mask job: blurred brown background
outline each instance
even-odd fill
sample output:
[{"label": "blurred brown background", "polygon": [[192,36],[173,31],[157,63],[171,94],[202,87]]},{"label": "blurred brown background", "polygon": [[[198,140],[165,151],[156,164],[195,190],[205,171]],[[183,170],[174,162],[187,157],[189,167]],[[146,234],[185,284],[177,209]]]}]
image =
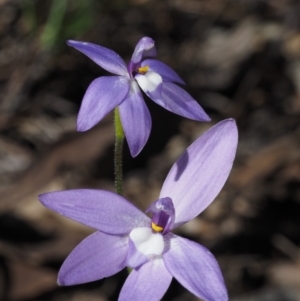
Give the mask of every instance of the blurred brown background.
[{"label": "blurred brown background", "polygon": [[[204,131],[220,120],[231,117],[237,120],[240,136],[238,152],[233,170],[227,183],[215,202],[199,217],[178,229],[178,233],[208,247],[218,259],[232,300],[239,301],[300,300],[300,42],[300,1],[282,0],[82,0],[0,0],[0,301],[67,300],[74,301],[117,300],[118,294],[127,275],[125,271],[105,280],[67,288],[56,286],[56,275],[61,264],[72,249],[93,230],[61,217],[41,206],[36,196],[45,191],[76,188],[99,188],[113,190],[113,138],[112,115],[107,116],[97,127],[87,133],[77,133],[75,129],[76,117],[84,93],[90,81],[107,73],[80,53],[66,46],[65,39],[75,39],[96,43],[114,50],[128,62],[136,43],[142,36],[150,36],[157,42],[158,58],[174,68],[187,83],[187,89],[214,120],[209,124],[194,122],[169,113],[147,99],[153,120],[153,129],[149,140],[141,154],[135,159],[131,158],[126,144],[124,158],[125,196],[143,210],[156,199],[168,170],[185,148]],[[174,281],[163,300],[182,301],[199,300]]]}]

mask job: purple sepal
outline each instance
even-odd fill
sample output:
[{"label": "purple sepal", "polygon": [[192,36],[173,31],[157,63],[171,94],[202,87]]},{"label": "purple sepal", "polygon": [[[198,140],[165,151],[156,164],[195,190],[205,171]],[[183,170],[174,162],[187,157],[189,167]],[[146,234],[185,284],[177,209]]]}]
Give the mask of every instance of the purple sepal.
[{"label": "purple sepal", "polygon": [[176,162],[171,169],[165,180],[159,198],[170,197],[172,200],[176,209],[175,227],[191,220],[199,214],[216,198],[226,181],[231,170],[237,147],[238,135],[236,124],[234,120],[230,119],[220,122],[211,128],[200,137],[191,145],[187,149]]},{"label": "purple sepal", "polygon": [[82,241],[69,255],[60,269],[58,276],[58,283],[61,285],[74,285],[93,281],[108,277],[118,272],[126,267],[126,259],[128,244],[128,237],[111,235],[99,232],[95,232]]},{"label": "purple sepal", "polygon": [[173,234],[169,233],[165,239],[169,239],[170,248],[163,254],[163,259],[166,267],[173,277],[187,289],[200,298],[207,301],[228,301],[228,295],[218,263],[212,254],[204,247],[196,243]]},{"label": "purple sepal", "polygon": [[125,199],[123,197],[111,192],[102,190],[84,189],[79,189],[75,190],[71,190],[51,192],[39,195],[39,199],[44,206],[65,216],[86,225],[109,234],[129,234],[132,229],[145,226],[149,227],[150,223],[150,219],[142,212],[131,203]]},{"label": "purple sepal", "polygon": [[142,61],[141,66],[149,66],[149,71],[152,71],[157,73],[160,74],[163,79],[164,82],[169,82],[167,81],[175,82],[180,84],[185,85],[185,83],[174,70],[164,63],[158,60],[149,58]]},{"label": "purple sepal", "polygon": [[129,239],[129,246],[126,261],[126,266],[127,266],[131,268],[136,268],[140,266],[148,261],[148,257],[140,252],[139,252],[130,238]]},{"label": "purple sepal", "polygon": [[138,43],[137,43],[132,56],[131,61],[136,64],[141,62],[143,58],[148,57],[152,57],[156,56],[157,52],[156,51],[155,44],[152,38],[148,37],[144,37],[140,39]]},{"label": "purple sepal", "polygon": [[157,53],[156,50],[154,40],[149,37],[142,37],[144,38],[140,39],[135,48],[130,62],[128,66],[128,70],[131,75],[140,65],[143,58],[148,57],[155,57]]},{"label": "purple sepal", "polygon": [[157,301],[161,299],[167,290],[170,284],[172,279],[171,275],[166,268],[162,259],[160,258],[156,258],[143,265],[137,269],[132,270],[125,282],[123,287],[120,293],[118,301]]},{"label": "purple sepal", "polygon": [[123,77],[117,76],[104,76],[96,79],[91,83],[86,92],[83,99],[78,116],[77,123],[77,131],[86,131],[90,129],[94,126],[107,114],[111,111],[117,106],[121,104],[126,97],[128,93],[129,89],[129,81]]},{"label": "purple sepal", "polygon": [[166,109],[174,113],[179,115],[190,119],[204,122],[208,122],[212,119],[208,116],[199,104],[187,92],[175,84],[171,82],[163,82],[161,94],[161,98],[152,98],[152,100]]},{"label": "purple sepal", "polygon": [[130,90],[125,100],[120,104],[119,109],[121,119],[127,142],[129,146],[130,152],[133,157],[137,156],[143,148],[147,141],[149,137],[151,129],[152,123],[150,113],[145,103],[141,92],[136,82],[132,80]]},{"label": "purple sepal", "polygon": [[113,51],[107,48],[91,43],[76,41],[72,40],[68,40],[67,43],[69,46],[73,47],[81,52],[87,56],[104,69],[114,74],[121,75],[127,75],[127,68],[125,63],[119,55]]},{"label": "purple sepal", "polygon": [[151,204],[146,211],[146,213],[150,212],[153,214],[152,217],[152,222],[156,225],[163,228],[164,229],[162,233],[163,234],[167,234],[173,228],[175,219],[175,211],[174,206],[172,201],[170,197],[167,197],[159,199]]}]

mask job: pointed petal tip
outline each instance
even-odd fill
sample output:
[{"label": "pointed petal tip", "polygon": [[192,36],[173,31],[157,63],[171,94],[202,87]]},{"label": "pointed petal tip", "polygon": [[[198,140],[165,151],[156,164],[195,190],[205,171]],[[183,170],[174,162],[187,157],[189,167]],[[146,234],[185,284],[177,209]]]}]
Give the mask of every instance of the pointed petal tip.
[{"label": "pointed petal tip", "polygon": [[57,280],[57,285],[60,286],[65,286],[74,285],[74,283],[69,283],[66,278],[65,275],[62,275],[62,269],[60,269],[58,273]]},{"label": "pointed petal tip", "polygon": [[66,40],[66,44],[70,46],[72,46],[72,44],[76,41],[74,40]]},{"label": "pointed petal tip", "polygon": [[142,151],[146,143],[146,142],[142,144],[138,145],[134,145],[127,140],[130,153],[133,158],[137,157]]},{"label": "pointed petal tip", "polygon": [[[80,114],[80,110],[79,113],[77,117],[76,130],[79,132],[85,132],[89,130],[94,126],[100,122],[102,120],[96,120],[92,123],[87,122],[87,118],[86,114]],[[89,120],[91,120],[90,118]]]},{"label": "pointed petal tip", "polygon": [[232,118],[227,118],[229,119],[225,119],[215,124],[211,129],[216,128],[223,128],[223,131],[231,131],[237,135],[238,135],[238,130],[236,122],[236,120]]},{"label": "pointed petal tip", "polygon": [[49,207],[47,206],[49,201],[49,200],[48,196],[52,193],[50,192],[46,192],[48,193],[45,193],[38,195],[38,198],[39,200],[42,204],[43,205],[46,207]]},{"label": "pointed petal tip", "polygon": [[130,153],[133,158],[137,157],[140,154],[144,147],[146,142],[142,144],[138,145],[136,145],[129,141],[128,134],[127,137],[126,137]]},{"label": "pointed petal tip", "polygon": [[218,123],[222,124],[221,123],[231,122],[236,123],[236,120],[233,118],[229,118],[224,120],[223,120]]},{"label": "pointed petal tip", "polygon": [[130,153],[133,158],[137,157],[141,151],[141,150],[130,149]]},{"label": "pointed petal tip", "polygon": [[187,86],[187,84],[182,80],[177,83],[178,84],[183,86]]},{"label": "pointed petal tip", "polygon": [[211,122],[212,120],[210,116],[209,118],[209,116],[202,108],[199,104],[198,101],[197,103],[199,107],[193,108],[196,109],[197,109],[197,113],[196,110],[195,111],[195,116],[197,117],[192,118],[191,116],[190,119],[202,122]]},{"label": "pointed petal tip", "polygon": [[38,195],[38,198],[42,205],[47,208],[51,210],[53,210],[53,208],[52,207],[55,201],[54,199],[57,194],[62,193],[64,192],[62,191],[51,191],[53,192],[48,192]]},{"label": "pointed petal tip", "polygon": [[74,277],[74,273],[66,273],[66,270],[65,272],[62,265],[58,273],[57,281],[57,285],[61,287],[65,286],[69,286],[81,284],[88,282],[89,281],[80,281],[72,279]]},{"label": "pointed petal tip", "polygon": [[133,158],[137,157],[142,151],[148,139],[148,136],[145,142],[143,143],[136,144],[131,141],[129,141],[128,135],[126,136],[125,134],[127,141],[130,153]]},{"label": "pointed petal tip", "polygon": [[77,124],[76,128],[78,132],[84,132],[89,130],[90,129],[92,128],[90,127],[88,127],[81,123],[80,120],[77,120]]},{"label": "pointed petal tip", "polygon": [[[174,113],[189,119],[196,121],[208,123],[212,121],[212,120],[200,106],[198,103],[199,107],[198,108],[194,108],[196,109],[193,116],[186,116],[182,114],[178,114],[178,112],[174,111],[175,112],[171,111]],[[197,109],[197,113],[196,111]]]},{"label": "pointed petal tip", "polygon": [[205,122],[211,122],[212,120],[208,115],[203,117],[203,115],[201,119],[203,119],[200,121]]},{"label": "pointed petal tip", "polygon": [[66,44],[71,47],[76,47],[76,45],[83,45],[87,43],[85,42],[84,42],[73,40],[68,40],[67,39]]},{"label": "pointed petal tip", "polygon": [[151,47],[152,42],[153,44],[155,43],[153,39],[151,37],[145,36],[141,38],[139,42],[141,42],[141,41],[147,45],[149,46],[147,47]]},{"label": "pointed petal tip", "polygon": [[232,118],[229,118],[221,121],[217,124],[214,126],[226,126],[232,128],[232,130],[235,130],[237,134],[237,127],[236,120]]}]

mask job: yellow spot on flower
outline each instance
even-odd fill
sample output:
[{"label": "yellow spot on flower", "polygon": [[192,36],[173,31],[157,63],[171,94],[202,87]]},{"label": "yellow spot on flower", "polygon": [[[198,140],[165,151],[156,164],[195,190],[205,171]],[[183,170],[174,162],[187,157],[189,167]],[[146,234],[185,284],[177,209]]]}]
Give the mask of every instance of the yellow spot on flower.
[{"label": "yellow spot on flower", "polygon": [[161,227],[152,222],[151,224],[152,228],[155,232],[162,232],[164,230],[163,227]]},{"label": "yellow spot on flower", "polygon": [[147,66],[145,66],[138,68],[137,72],[138,70],[138,73],[143,74],[144,74],[149,70],[149,66],[145,65]]}]

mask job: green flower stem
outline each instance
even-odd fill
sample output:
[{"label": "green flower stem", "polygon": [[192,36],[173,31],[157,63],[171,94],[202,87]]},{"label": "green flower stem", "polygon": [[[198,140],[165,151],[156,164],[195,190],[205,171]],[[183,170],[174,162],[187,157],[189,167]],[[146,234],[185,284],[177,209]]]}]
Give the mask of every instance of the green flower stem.
[{"label": "green flower stem", "polygon": [[124,138],[124,133],[121,121],[118,107],[116,107],[114,111],[115,134],[115,156],[114,160],[115,174],[115,185],[116,191],[119,195],[123,195],[123,183],[122,162],[122,157]]}]

